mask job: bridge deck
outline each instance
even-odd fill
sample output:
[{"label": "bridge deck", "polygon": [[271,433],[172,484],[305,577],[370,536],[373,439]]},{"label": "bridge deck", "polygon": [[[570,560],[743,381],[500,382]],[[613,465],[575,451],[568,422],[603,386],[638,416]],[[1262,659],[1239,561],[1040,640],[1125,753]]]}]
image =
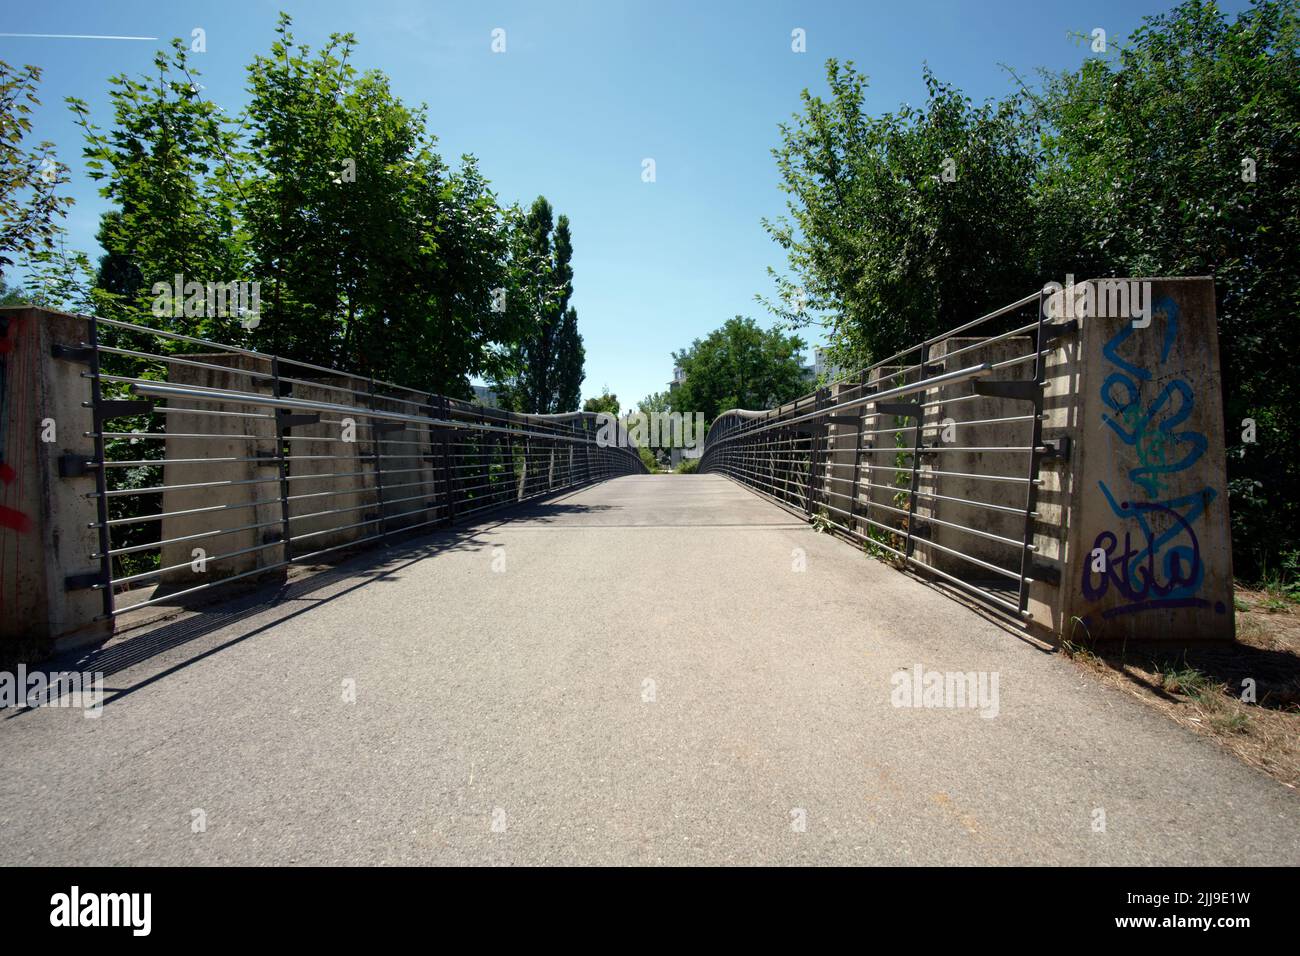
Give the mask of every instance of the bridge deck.
[{"label": "bridge deck", "polygon": [[[1294,794],[1119,692],[1096,682],[923,585],[863,556],[719,476],[643,476],[616,479],[497,520],[357,559],[334,573],[228,605],[221,616],[197,615],[118,642],[85,663],[109,670],[110,700],[97,720],[73,710],[45,708],[0,718],[0,863],[19,863],[1089,863],[1295,863],[1300,857],[1300,806]],[[891,675],[919,664],[927,671],[998,672],[998,712],[893,707]],[[191,833],[194,810],[204,811],[207,832]],[[1095,810],[1105,810],[1106,832],[1094,832]],[[346,680],[355,681],[355,704],[343,700]]]}]

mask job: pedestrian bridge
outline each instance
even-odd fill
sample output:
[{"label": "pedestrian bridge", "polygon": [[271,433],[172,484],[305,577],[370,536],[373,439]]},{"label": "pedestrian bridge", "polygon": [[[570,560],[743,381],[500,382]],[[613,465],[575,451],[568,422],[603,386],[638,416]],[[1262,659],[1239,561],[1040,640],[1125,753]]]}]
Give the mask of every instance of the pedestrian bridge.
[{"label": "pedestrian bridge", "polygon": [[[1136,344],[1116,323],[1057,323],[1037,298],[985,319],[1003,325],[977,333],[970,325],[780,409],[729,412],[714,423],[699,475],[646,474],[632,450],[596,443],[591,416],[515,416],[242,349],[105,320],[12,309],[5,386],[12,434],[35,436],[52,419],[57,441],[12,441],[2,568],[7,646],[55,649],[46,670],[103,676],[102,695],[78,709],[56,695],[0,713],[2,863],[1294,863],[1300,850],[1300,813],[1290,792],[1118,691],[1084,676],[1054,651],[1066,625],[1222,638],[1226,545],[1221,424],[1210,400],[1169,421],[1170,376],[1194,396],[1213,386],[1204,370],[1204,289],[1169,284],[1156,332]],[[1202,448],[1196,468],[1171,451]]]},{"label": "pedestrian bridge", "polygon": [[[337,567],[133,632],[68,665],[107,674],[101,717],[48,706],[1,718],[3,864],[752,863],[1286,863],[1297,859],[1300,816],[1293,794],[1122,693],[1081,676],[1072,665],[912,577],[868,557],[722,476],[628,475],[522,506],[514,513],[428,533],[356,556]],[[933,706],[900,690],[932,674],[984,677],[983,693]]]}]

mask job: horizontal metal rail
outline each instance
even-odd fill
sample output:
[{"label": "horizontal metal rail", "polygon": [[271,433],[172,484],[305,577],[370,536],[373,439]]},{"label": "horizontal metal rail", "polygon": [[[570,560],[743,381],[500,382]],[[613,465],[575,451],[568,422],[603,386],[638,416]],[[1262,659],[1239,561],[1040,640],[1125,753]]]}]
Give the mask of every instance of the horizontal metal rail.
[{"label": "horizontal metal rail", "polygon": [[83,494],[96,502],[98,545],[87,556],[100,571],[68,578],[68,587],[102,591],[108,618],[136,608],[177,603],[217,588],[416,532],[450,525],[497,509],[645,469],[635,449],[601,443],[595,414],[582,412],[534,415],[491,408],[335,369],[119,320],[86,317],[86,338],[56,352],[58,359],[83,362],[94,426],[82,435],[94,447],[89,454],[63,454],[58,466],[62,478],[85,476],[94,482]]},{"label": "horizontal metal rail", "polygon": [[1029,589],[1036,582],[1055,585],[1059,571],[1034,540],[1043,518],[1036,503],[1044,471],[1068,452],[1067,444],[1043,437],[1046,364],[1072,325],[1046,323],[1042,293],[1035,293],[900,351],[852,375],[842,376],[809,394],[769,410],[731,409],[716,417],[707,434],[699,471],[721,474],[877,554],[927,575],[1021,621],[1030,618]]}]

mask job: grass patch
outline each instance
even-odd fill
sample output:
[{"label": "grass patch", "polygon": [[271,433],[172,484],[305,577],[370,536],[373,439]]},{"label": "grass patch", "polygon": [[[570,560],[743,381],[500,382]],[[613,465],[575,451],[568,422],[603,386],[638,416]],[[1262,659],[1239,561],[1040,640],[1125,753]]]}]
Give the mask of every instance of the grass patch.
[{"label": "grass patch", "polygon": [[1250,718],[1244,713],[1237,710],[1215,713],[1209,718],[1212,729],[1222,734],[1243,734],[1248,732],[1250,725]]},{"label": "grass patch", "polygon": [[1213,682],[1204,674],[1191,666],[1163,664],[1158,667],[1156,672],[1160,680],[1162,688],[1167,692],[1181,694],[1201,700],[1215,688]]}]

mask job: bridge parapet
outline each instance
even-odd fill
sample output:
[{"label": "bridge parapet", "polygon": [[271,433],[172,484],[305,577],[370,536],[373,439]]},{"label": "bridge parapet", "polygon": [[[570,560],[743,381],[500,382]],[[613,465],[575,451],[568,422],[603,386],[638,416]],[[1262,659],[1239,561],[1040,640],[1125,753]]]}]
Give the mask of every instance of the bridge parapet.
[{"label": "bridge parapet", "polygon": [[541,416],[509,412],[239,347],[119,321],[27,308],[4,308],[0,314],[7,349],[0,349],[0,440],[4,500],[0,508],[0,658],[32,657],[56,646],[102,640],[122,614],[158,606],[169,611],[214,597],[210,589],[282,576],[289,566],[317,564],[349,549],[478,517],[499,508],[614,476],[645,472],[634,449],[598,445],[594,413]]},{"label": "bridge parapet", "polygon": [[911,568],[1042,633],[1068,637],[1218,640],[1233,638],[1232,576],[1221,393],[1213,283],[1209,278],[1106,279],[1047,289],[905,350],[780,409],[726,412],[710,428],[700,470],[721,473],[861,544],[866,551]]}]

